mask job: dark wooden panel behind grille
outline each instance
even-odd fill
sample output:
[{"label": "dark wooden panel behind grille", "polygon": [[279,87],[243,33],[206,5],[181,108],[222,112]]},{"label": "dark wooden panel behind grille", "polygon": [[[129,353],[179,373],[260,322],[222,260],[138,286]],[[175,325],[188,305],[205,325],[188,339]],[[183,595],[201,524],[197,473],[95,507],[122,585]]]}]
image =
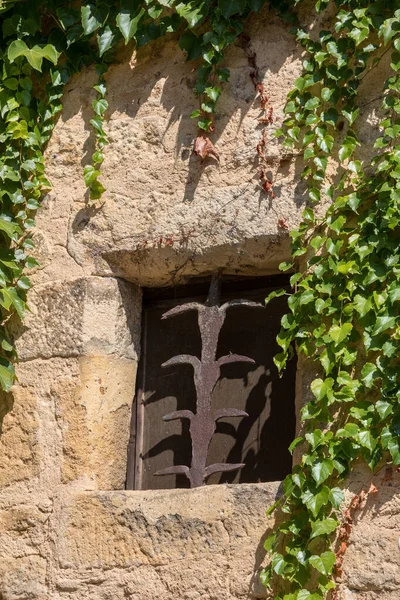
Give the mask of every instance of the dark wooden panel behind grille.
[{"label": "dark wooden panel behind grille", "polygon": [[[222,366],[220,379],[213,393],[213,408],[227,407],[245,410],[250,417],[225,419],[218,422],[216,432],[210,446],[208,464],[216,462],[245,463],[245,467],[238,471],[213,474],[206,483],[232,483],[282,480],[291,468],[291,456],[287,449],[295,434],[295,409],[294,404],[296,359],[292,360],[281,379],[272,360],[279,348],[275,339],[280,327],[280,319],[287,310],[287,296],[273,300],[264,310],[241,307],[229,309],[220,335],[217,357],[231,353],[243,354],[254,359],[256,364],[236,363]],[[156,471],[178,464],[190,465],[191,449],[188,420],[164,422],[162,416],[176,410],[189,409],[195,412],[196,397],[193,381],[193,370],[190,365],[176,365],[161,369],[161,364],[177,354],[191,354],[200,358],[201,344],[196,312],[187,312],[170,319],[161,320],[162,314],[174,306],[189,301],[179,290],[178,299],[163,298],[158,291],[145,294],[143,312],[143,344],[139,375],[140,383],[134,405],[134,428],[143,427],[142,447],[131,451],[131,473],[128,472],[128,488],[151,489],[189,487],[187,477],[180,475],[154,476]],[[272,288],[287,284],[287,277],[222,283],[222,302],[235,298],[263,301]],[[209,285],[201,284],[188,289],[195,292],[197,301],[205,302]],[[134,453],[136,457],[136,469],[132,458]]]}]

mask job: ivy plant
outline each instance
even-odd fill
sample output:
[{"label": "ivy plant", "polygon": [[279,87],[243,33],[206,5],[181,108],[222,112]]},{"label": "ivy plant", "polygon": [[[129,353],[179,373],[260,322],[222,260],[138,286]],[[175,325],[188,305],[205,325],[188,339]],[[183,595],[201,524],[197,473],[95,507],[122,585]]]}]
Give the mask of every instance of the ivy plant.
[{"label": "ivy plant", "polygon": [[[387,464],[400,465],[400,408],[399,365],[400,313],[400,144],[400,10],[395,10],[395,2],[355,2],[339,3],[332,31],[321,31],[317,40],[299,27],[295,35],[307,52],[302,76],[297,79],[287,101],[283,126],[278,132],[284,147],[301,149],[305,165],[302,176],[308,183],[308,204],[299,227],[291,232],[293,260],[281,265],[282,270],[296,270],[290,279],[295,290],[289,301],[290,312],[282,320],[282,329],[277,339],[282,351],[274,358],[278,368],[283,369],[295,343],[298,354],[319,365],[320,376],[311,383],[311,398],[302,408],[303,434],[294,440],[290,449],[301,448],[301,459],[284,482],[284,494],[278,503],[284,517],[266,541],[265,547],[271,554],[271,563],[262,573],[264,584],[279,592],[276,598],[287,600],[318,600],[329,594],[336,598],[335,576],[340,575],[348,534],[347,528],[339,528],[344,497],[340,486],[357,460],[364,460],[373,472]],[[362,80],[387,53],[391,53],[390,67],[392,72],[383,89],[382,120],[375,144],[375,155],[367,165],[356,157],[360,144],[357,132],[359,121],[358,91]],[[322,213],[316,210],[321,205],[329,207]]]},{"label": "ivy plant", "polygon": [[[293,32],[304,51],[303,72],[288,95],[283,124],[277,133],[285,150],[299,152],[304,160],[303,178],[307,184],[308,200],[300,225],[292,232],[292,260],[281,265],[282,270],[292,270],[293,291],[278,339],[281,351],[274,360],[281,370],[294,350],[319,366],[320,374],[310,385],[311,398],[302,409],[302,434],[291,444],[291,451],[301,447],[301,459],[284,482],[284,494],[271,510],[279,509],[283,515],[264,545],[272,558],[262,575],[263,583],[272,590],[275,600],[319,600],[337,594],[335,578],[340,572],[346,538],[350,516],[343,516],[343,482],[357,461],[364,460],[373,472],[387,464],[400,465],[399,351],[400,255],[400,12],[397,0],[336,0],[331,30],[305,31],[296,20],[295,8],[302,0],[271,0],[269,5],[294,26]],[[8,392],[15,380],[16,355],[9,329],[10,320],[24,317],[29,268],[37,266],[31,234],[41,197],[51,187],[45,175],[43,153],[62,105],[63,90],[70,76],[93,64],[98,74],[91,124],[96,142],[91,164],[85,167],[83,175],[91,201],[98,201],[105,190],[100,174],[108,142],[104,121],[108,111],[106,75],[119,44],[139,47],[174,32],[187,61],[197,61],[194,93],[200,102],[191,117],[197,121],[199,132],[198,155],[217,153],[208,137],[214,130],[218,101],[229,78],[229,68],[222,66],[225,50],[240,37],[248,14],[261,10],[266,0],[119,0],[115,1],[1,0],[0,5],[1,40],[0,45],[0,242],[0,386]],[[359,89],[363,80],[382,60],[390,63],[391,74],[380,93],[383,99],[381,122],[372,159],[364,164],[361,153]],[[315,0],[315,13],[325,10],[328,0]]]}]

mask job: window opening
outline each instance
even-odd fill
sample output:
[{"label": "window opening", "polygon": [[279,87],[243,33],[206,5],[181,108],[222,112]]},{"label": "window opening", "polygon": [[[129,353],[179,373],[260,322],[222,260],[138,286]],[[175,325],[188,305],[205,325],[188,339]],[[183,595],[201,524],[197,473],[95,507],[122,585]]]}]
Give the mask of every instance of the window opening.
[{"label": "window opening", "polygon": [[284,276],[230,281],[215,275],[210,282],[157,290],[144,290],[142,352],[139,368],[137,391],[133,407],[131,434],[128,455],[127,489],[153,489],[197,486],[212,483],[252,482],[282,480],[291,469],[291,457],[287,449],[294,436],[295,428],[294,396],[296,358],[291,360],[283,377],[279,377],[272,358],[279,349],[275,339],[280,327],[280,319],[287,309],[286,297],[277,298],[265,309],[264,298],[273,288],[288,287],[288,278]]}]

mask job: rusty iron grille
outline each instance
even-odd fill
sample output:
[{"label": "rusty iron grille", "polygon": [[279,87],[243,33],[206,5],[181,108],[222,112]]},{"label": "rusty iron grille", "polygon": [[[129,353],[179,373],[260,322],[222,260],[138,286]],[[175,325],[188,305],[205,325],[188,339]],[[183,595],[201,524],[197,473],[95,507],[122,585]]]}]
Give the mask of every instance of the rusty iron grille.
[{"label": "rusty iron grille", "polygon": [[230,354],[216,359],[217,348],[219,336],[228,309],[235,306],[244,306],[256,308],[264,308],[261,303],[241,299],[228,301],[219,307],[221,282],[219,274],[215,274],[212,278],[207,301],[203,304],[192,302],[175,307],[163,314],[162,319],[174,317],[188,311],[198,311],[198,323],[202,342],[201,359],[191,355],[178,355],[163,363],[161,367],[168,367],[172,365],[188,364],[193,367],[196,396],[196,413],[189,410],[181,410],[170,413],[163,417],[164,421],[179,419],[189,419],[192,448],[191,465],[175,465],[158,471],[154,475],[158,476],[174,474],[183,474],[189,479],[190,487],[195,488],[204,485],[207,477],[214,473],[237,470],[243,467],[244,463],[231,464],[217,463],[206,466],[209,446],[216,429],[217,420],[229,417],[248,417],[247,412],[235,408],[212,409],[212,393],[219,379],[221,366],[228,363],[245,362],[254,364],[254,360],[246,356],[235,354]]},{"label": "rusty iron grille", "polygon": [[[126,490],[183,488],[206,483],[247,483],[282,480],[291,471],[292,459],[287,449],[295,434],[295,395],[296,357],[290,360],[283,377],[279,377],[272,358],[278,349],[276,342],[282,316],[287,312],[286,296],[279,297],[267,310],[249,310],[249,307],[265,307],[264,299],[272,290],[284,288],[290,292],[289,278],[280,274],[258,278],[232,279],[221,277],[221,287],[217,277],[213,277],[213,285],[194,282],[181,287],[144,289],[141,353],[135,395],[133,400],[128,455]],[[223,470],[218,472],[216,464],[223,463]],[[245,301],[232,300],[244,296]],[[154,475],[162,471],[165,477]],[[232,306],[238,306],[233,310],[226,310]]]}]

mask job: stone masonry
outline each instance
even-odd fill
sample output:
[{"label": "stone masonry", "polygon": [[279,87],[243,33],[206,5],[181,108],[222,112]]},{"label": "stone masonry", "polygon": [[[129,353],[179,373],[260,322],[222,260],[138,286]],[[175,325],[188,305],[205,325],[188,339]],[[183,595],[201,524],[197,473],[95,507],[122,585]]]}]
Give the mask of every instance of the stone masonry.
[{"label": "stone masonry", "polygon": [[[230,600],[267,597],[258,577],[266,556],[262,546],[271,524],[264,512],[279,494],[279,483],[212,486],[195,490],[124,492],[130,413],[140,352],[141,287],[179,284],[221,268],[224,273],[255,276],[276,273],[278,264],[289,257],[289,236],[277,221],[284,218],[291,229],[299,221],[305,198],[299,158],[285,153],[271,134],[282,119],[285,97],[301,70],[300,51],[288,29],[266,8],[259,17],[250,19],[246,27],[277,120],[268,130],[267,158],[276,196],[271,200],[260,187],[256,147],[263,129],[247,56],[239,45],[230,49],[225,60],[232,74],[220,101],[213,140],[221,161],[201,160],[192,154],[197,125],[188,117],[197,106],[193,95],[194,71],[192,63],[185,63],[174,36],[132,54],[128,48],[107,74],[109,108],[106,127],[110,138],[102,179],[108,191],[97,207],[87,202],[82,172],[94,148],[89,124],[96,75],[89,69],[69,82],[63,101],[63,110],[46,153],[47,172],[53,186],[39,211],[35,236],[40,267],[33,272],[27,319],[15,329],[20,360],[17,385],[1,399],[0,474],[0,600]],[[378,490],[358,514],[345,560],[341,600],[397,600],[400,596],[400,474],[385,472],[373,479]],[[377,130],[380,86],[386,70],[385,63],[364,79],[362,111],[366,125],[360,133],[365,158]],[[307,382],[316,375],[300,363],[297,384],[298,407],[307,393]],[[348,483],[348,498],[370,482],[370,475],[360,467]]]}]

